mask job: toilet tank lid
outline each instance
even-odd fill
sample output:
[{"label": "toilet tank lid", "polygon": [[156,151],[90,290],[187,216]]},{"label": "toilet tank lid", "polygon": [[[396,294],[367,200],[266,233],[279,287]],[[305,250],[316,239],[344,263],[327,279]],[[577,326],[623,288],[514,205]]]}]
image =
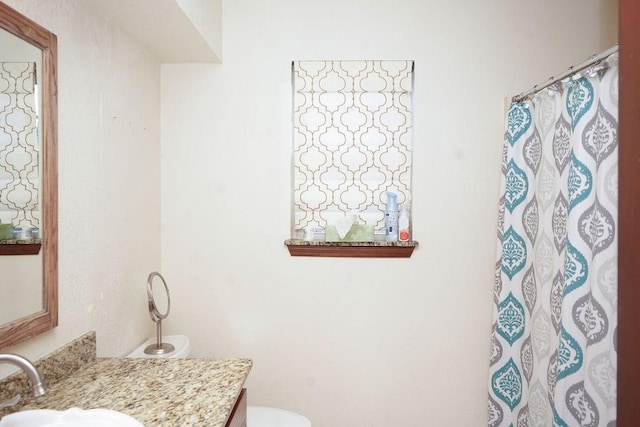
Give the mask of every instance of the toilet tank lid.
[{"label": "toilet tank lid", "polygon": [[184,335],[168,335],[162,337],[163,342],[172,344],[175,347],[174,351],[163,356],[154,356],[145,354],[144,349],[149,345],[157,342],[157,338],[153,337],[148,339],[134,350],[126,357],[135,358],[187,358],[190,354],[191,350],[190,345],[190,341],[188,337]]}]

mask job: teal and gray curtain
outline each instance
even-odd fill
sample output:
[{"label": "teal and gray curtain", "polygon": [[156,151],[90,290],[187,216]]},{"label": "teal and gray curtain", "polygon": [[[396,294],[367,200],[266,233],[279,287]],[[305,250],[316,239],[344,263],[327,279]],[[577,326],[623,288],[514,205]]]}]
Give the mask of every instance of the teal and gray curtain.
[{"label": "teal and gray curtain", "polygon": [[494,317],[489,382],[489,426],[614,426],[616,418],[617,228],[617,155],[618,78],[617,53],[603,62],[538,93],[530,99],[512,104],[508,112],[502,168],[502,194],[499,211],[498,250],[494,297]]}]

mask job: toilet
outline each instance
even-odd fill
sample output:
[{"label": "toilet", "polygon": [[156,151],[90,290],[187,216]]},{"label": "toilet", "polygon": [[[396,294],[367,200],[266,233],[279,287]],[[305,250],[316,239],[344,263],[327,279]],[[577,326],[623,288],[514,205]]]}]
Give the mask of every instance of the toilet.
[{"label": "toilet", "polygon": [[151,344],[157,344],[157,337],[150,338],[126,356],[129,358],[188,358],[191,351],[189,338],[184,335],[171,335],[162,337],[162,342],[173,345],[174,350],[162,355],[151,355],[144,352],[145,348]]},{"label": "toilet", "polygon": [[[305,417],[296,413],[277,408],[253,406],[247,406],[247,427],[311,427],[311,422]],[[174,350],[165,354],[159,355],[148,354],[144,351],[149,345],[157,342],[157,338],[155,337],[149,339],[140,345],[127,356],[129,358],[188,358],[191,351],[190,342],[187,336],[181,335],[162,336],[162,342],[173,345]]]},{"label": "toilet", "polygon": [[247,427],[311,427],[311,423],[309,419],[299,414],[277,408],[257,406],[247,406]]}]

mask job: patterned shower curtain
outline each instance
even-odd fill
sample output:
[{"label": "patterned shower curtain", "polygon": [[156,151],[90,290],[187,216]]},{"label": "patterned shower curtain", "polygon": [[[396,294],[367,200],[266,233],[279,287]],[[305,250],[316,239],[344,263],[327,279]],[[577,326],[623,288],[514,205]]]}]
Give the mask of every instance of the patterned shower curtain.
[{"label": "patterned shower curtain", "polygon": [[512,104],[508,112],[502,168],[502,194],[499,211],[498,250],[494,295],[494,317],[489,382],[489,426],[614,426],[616,418],[617,229],[617,161],[618,71],[617,52],[598,65],[540,92],[530,99]]}]

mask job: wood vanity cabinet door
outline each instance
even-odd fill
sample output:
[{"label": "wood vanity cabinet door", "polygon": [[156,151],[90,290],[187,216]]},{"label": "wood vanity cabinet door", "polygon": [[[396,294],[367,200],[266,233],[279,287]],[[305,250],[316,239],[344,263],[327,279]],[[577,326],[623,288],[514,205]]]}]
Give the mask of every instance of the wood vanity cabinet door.
[{"label": "wood vanity cabinet door", "polygon": [[226,425],[226,427],[247,427],[246,415],[247,411],[246,389],[242,389],[240,396],[238,398]]}]

